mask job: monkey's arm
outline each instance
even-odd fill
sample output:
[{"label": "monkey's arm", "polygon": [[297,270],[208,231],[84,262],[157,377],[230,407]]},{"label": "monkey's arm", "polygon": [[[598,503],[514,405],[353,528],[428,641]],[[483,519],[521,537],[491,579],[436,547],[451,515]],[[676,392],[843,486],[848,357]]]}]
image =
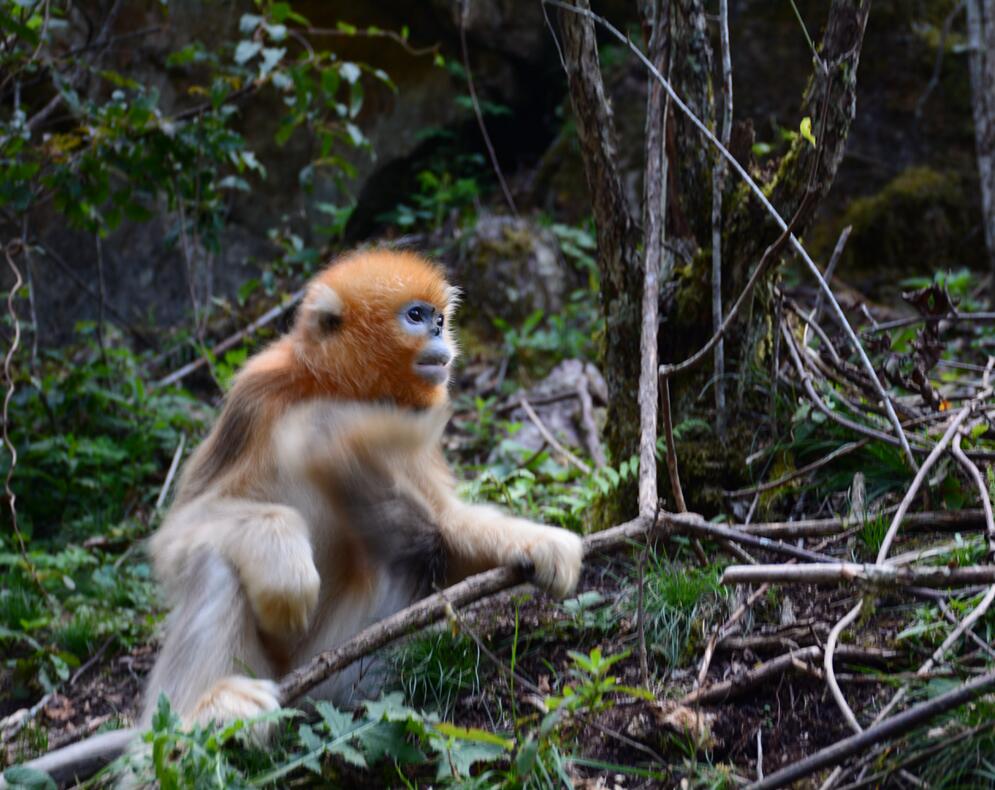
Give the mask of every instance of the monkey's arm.
[{"label": "monkey's arm", "polygon": [[298,633],[305,629],[318,598],[320,579],[313,560],[311,538],[307,524],[295,509],[282,505],[208,496],[194,500],[173,511],[151,541],[150,549],[157,575],[172,597],[183,598],[186,594],[183,581],[188,567],[203,550],[209,550],[228,562],[237,575],[260,628],[265,632],[280,636]]},{"label": "monkey's arm", "polygon": [[556,597],[565,597],[575,589],[579,577],[584,547],[579,536],[564,529],[546,526],[508,515],[491,506],[467,504],[454,497],[440,515],[439,525],[449,557],[449,564],[453,578],[461,578],[502,565],[519,565],[531,570],[536,583]]},{"label": "monkey's arm", "polygon": [[440,450],[436,450],[416,470],[418,487],[423,491],[433,510],[447,551],[451,580],[455,580],[502,565],[520,565],[532,570],[535,582],[555,596],[564,597],[575,589],[579,577],[584,546],[579,536],[564,529],[547,526],[509,515],[494,506],[465,503],[456,496],[454,480]]}]

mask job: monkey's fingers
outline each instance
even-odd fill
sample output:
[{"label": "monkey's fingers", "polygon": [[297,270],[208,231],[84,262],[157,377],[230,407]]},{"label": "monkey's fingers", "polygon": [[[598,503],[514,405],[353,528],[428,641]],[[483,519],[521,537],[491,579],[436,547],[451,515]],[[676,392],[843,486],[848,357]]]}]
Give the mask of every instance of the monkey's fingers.
[{"label": "monkey's fingers", "polygon": [[583,542],[579,536],[566,530],[548,527],[537,527],[541,532],[526,548],[526,555],[532,566],[532,576],[535,583],[555,597],[562,598],[571,594],[575,589],[579,579],[583,555]]}]

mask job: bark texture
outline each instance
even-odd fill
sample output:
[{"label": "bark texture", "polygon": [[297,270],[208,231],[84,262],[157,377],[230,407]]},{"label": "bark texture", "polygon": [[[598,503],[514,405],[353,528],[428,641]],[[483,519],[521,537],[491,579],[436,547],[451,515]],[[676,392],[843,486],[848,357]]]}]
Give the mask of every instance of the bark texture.
[{"label": "bark texture", "polygon": [[991,275],[989,291],[989,302],[995,307],[995,0],[967,0],[967,14],[970,76],[977,157],[982,205],[984,236],[989,258]]},{"label": "bark texture", "polygon": [[[643,278],[638,251],[639,234],[625,195],[617,163],[616,133],[612,110],[602,78],[593,23],[589,18],[562,10],[559,15],[568,88],[573,108],[596,227],[597,255],[601,279],[601,299],[606,322],[604,350],[604,370],[609,396],[609,411],[605,439],[616,464],[638,452],[640,422],[637,396],[640,372],[641,300]],[[629,492],[619,492],[619,501],[634,501]],[[588,0],[577,0],[577,7],[590,10]]]}]

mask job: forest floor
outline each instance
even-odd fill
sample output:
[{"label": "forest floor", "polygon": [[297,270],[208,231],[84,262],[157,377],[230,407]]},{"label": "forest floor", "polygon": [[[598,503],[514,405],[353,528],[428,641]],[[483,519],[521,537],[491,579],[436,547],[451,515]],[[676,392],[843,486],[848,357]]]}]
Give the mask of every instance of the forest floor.
[{"label": "forest floor", "polygon": [[[987,611],[988,581],[926,593],[910,584],[723,584],[723,573],[736,562],[785,563],[784,547],[822,552],[834,560],[874,563],[897,505],[909,496],[911,476],[898,448],[883,441],[854,442],[853,433],[815,408],[786,352],[774,398],[780,430],[757,429],[753,491],[726,493],[727,509],[712,518],[746,533],[774,535],[774,551],[671,532],[588,561],[576,596],[555,602],[525,585],[484,600],[386,650],[374,666],[387,690],[401,692],[378,714],[356,712],[356,722],[402,724],[407,747],[374,747],[331,714],[288,725],[274,748],[263,754],[232,738],[185,740],[168,721],[156,729],[173,746],[179,781],[209,786],[207,765],[221,784],[428,785],[624,787],[732,787],[758,780],[852,734],[822,664],[831,629],[860,601],[866,605],[835,647],[835,681],[863,727],[868,727],[898,688],[909,685],[908,703],[920,703],[991,670],[994,616]],[[133,510],[131,525],[35,558],[49,594],[61,596],[62,615],[43,621],[31,580],[24,577],[0,599],[10,659],[0,669],[0,728],[9,765],[134,719],[144,677],[154,661],[158,609],[139,541],[156,519],[154,487]],[[446,449],[466,481],[464,496],[494,501],[528,517],[585,532],[597,500],[636,480],[635,459],[599,467],[577,382],[583,381],[600,414],[603,383],[588,361],[552,356],[535,368],[537,347],[516,346],[514,362],[471,356],[462,370]],[[995,780],[992,701],[981,698],[852,757],[838,778],[838,786],[985,783]],[[984,566],[988,550],[974,482],[949,458],[934,467],[923,490],[909,501],[926,515],[898,534],[890,554],[899,567],[966,569]],[[988,328],[971,324],[948,332],[931,368],[936,398],[906,393],[899,403],[907,425],[926,415],[913,435],[926,450],[938,442],[955,414],[988,386],[983,377],[993,335]],[[830,331],[807,352],[831,409],[868,428],[884,425],[846,353],[833,368]],[[990,496],[994,493],[991,393],[964,423],[963,447],[979,461]],[[925,329],[914,321],[896,328],[875,359],[883,368],[890,353],[901,368],[921,364]],[[714,429],[697,417],[675,426],[678,456]],[[956,639],[933,665],[923,665],[972,609],[974,637]],[[574,460],[544,438],[542,426],[570,449]],[[190,414],[196,402],[184,400],[169,413]],[[522,398],[534,405],[534,421],[521,408]],[[206,763],[184,763],[183,750]]]}]

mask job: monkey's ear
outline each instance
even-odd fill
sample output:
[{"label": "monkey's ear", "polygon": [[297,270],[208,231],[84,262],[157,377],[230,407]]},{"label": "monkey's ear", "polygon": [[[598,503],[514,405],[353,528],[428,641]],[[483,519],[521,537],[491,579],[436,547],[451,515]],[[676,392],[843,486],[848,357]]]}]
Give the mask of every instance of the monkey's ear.
[{"label": "monkey's ear", "polygon": [[311,287],[306,297],[302,311],[303,327],[307,333],[317,337],[333,333],[339,329],[343,320],[343,304],[341,298],[335,290],[325,284],[319,283]]}]

